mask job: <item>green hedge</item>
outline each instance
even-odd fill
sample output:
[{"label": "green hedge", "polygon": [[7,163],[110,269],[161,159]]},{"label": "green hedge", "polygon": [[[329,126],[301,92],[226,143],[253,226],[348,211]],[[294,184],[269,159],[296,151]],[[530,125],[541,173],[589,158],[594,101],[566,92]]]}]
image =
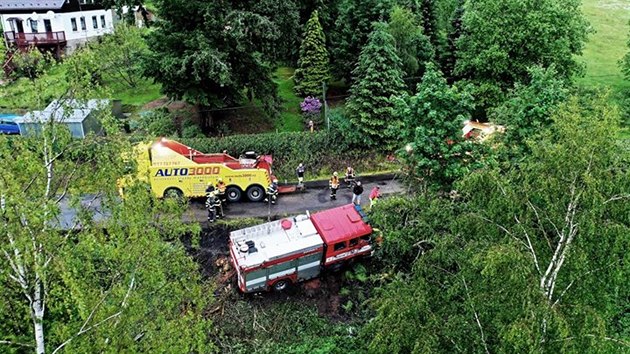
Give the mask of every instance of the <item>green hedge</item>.
[{"label": "green hedge", "polygon": [[319,174],[325,169],[335,169],[341,172],[346,164],[365,159],[358,150],[350,151],[333,136],[322,132],[284,132],[282,133],[270,133],[250,135],[236,135],[219,138],[189,138],[179,139],[180,142],[200,151],[208,153],[214,153],[227,150],[230,155],[237,157],[244,151],[254,151],[260,154],[272,154],[274,159],[274,172],[280,180],[286,179],[291,180],[295,179],[295,169],[299,163],[304,163],[307,167],[307,177]]}]

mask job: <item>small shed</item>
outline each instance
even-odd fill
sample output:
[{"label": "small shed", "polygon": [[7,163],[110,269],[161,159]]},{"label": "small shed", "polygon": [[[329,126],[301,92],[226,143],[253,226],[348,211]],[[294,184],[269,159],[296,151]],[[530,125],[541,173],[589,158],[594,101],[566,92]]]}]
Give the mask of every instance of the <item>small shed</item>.
[{"label": "small shed", "polygon": [[84,138],[87,134],[92,133],[102,135],[102,128],[98,116],[101,111],[109,107],[109,100],[96,99],[86,101],[72,100],[54,100],[42,111],[36,111],[30,112],[20,118],[14,119],[20,129],[20,134],[26,136],[39,134],[42,130],[42,126],[54,120],[54,122],[67,126],[72,136],[78,138]]}]

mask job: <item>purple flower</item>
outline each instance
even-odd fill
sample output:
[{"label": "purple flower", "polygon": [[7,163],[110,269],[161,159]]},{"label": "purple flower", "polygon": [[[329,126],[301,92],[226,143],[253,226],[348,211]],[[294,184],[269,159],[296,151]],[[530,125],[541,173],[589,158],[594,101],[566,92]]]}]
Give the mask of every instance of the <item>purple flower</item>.
[{"label": "purple flower", "polygon": [[308,98],[307,96],[301,104],[300,102],[301,111],[306,114],[316,114],[320,112],[322,105],[322,104],[319,99],[314,97],[308,96]]}]

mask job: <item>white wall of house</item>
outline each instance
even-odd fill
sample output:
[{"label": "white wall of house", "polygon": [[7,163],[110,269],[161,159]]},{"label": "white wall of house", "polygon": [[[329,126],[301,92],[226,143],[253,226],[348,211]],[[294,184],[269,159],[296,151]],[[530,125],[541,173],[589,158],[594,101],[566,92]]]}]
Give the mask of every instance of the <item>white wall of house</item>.
[{"label": "white wall of house", "polygon": [[52,32],[64,31],[70,52],[80,44],[104,34],[113,32],[114,28],[114,11],[110,9],[107,10],[96,10],[65,13],[55,13],[51,11],[37,14],[31,13],[20,14],[0,15],[0,19],[3,27],[3,31],[17,31],[13,22],[15,18],[19,18],[23,20],[23,25],[24,33],[34,33],[32,26],[32,21],[36,21],[37,33],[46,33],[45,20],[50,20]]}]

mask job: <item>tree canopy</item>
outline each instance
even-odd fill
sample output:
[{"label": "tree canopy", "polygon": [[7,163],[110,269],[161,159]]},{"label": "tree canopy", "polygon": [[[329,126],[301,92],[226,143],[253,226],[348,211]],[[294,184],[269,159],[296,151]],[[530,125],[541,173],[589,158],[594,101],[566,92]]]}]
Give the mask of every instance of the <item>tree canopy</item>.
[{"label": "tree canopy", "polygon": [[269,51],[278,35],[277,27],[270,19],[254,9],[253,2],[221,1],[210,2],[198,0],[188,1],[178,0],[174,1],[158,0],[159,19],[154,29],[148,34],[147,41],[151,53],[144,62],[144,73],[161,84],[163,92],[171,97],[210,107],[223,107],[238,104],[247,96],[251,99],[256,96],[271,112],[277,101],[276,88],[271,76],[272,72]]},{"label": "tree canopy", "polygon": [[363,136],[362,143],[369,147],[378,146],[384,147],[391,143],[393,135],[387,130],[390,125],[398,126],[394,114],[392,97],[401,94],[404,89],[404,82],[402,78],[401,62],[396,52],[394,39],[388,32],[387,25],[383,23],[377,23],[369,37],[368,42],[361,52],[358,63],[353,73],[353,84],[350,90],[351,94],[346,105],[346,111],[353,128]]},{"label": "tree canopy", "polygon": [[326,39],[318,17],[318,12],[314,11],[305,28],[304,35],[300,48],[300,56],[298,62],[298,67],[295,72],[294,77],[295,85],[294,89],[298,95],[303,97],[310,96],[319,96],[323,89],[321,85],[326,84],[330,77],[329,70],[329,56],[326,47]]}]

